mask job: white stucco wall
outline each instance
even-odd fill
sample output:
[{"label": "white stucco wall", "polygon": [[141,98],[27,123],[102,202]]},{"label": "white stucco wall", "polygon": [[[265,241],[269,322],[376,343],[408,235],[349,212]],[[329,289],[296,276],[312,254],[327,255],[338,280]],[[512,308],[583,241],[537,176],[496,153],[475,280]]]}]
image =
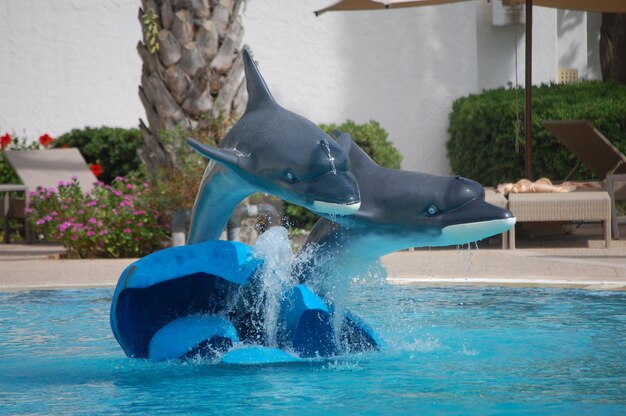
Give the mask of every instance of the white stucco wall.
[{"label": "white stucco wall", "polygon": [[[333,0],[250,0],[244,13],[245,43],[249,45],[274,96],[282,105],[318,123],[377,120],[390,134],[390,138],[404,154],[403,168],[442,174],[450,173],[445,149],[449,113],[453,99],[485,89],[514,83],[517,70],[520,86],[524,80],[524,48],[523,27],[492,27],[491,22],[491,5],[483,0],[433,7],[373,12],[328,13],[316,18],[312,12],[329,4]],[[134,127],[144,112],[137,95],[141,66],[135,47],[141,33],[137,18],[138,0],[58,0],[51,2],[32,0],[2,0],[0,7],[0,132],[9,131],[35,139],[44,131],[56,136],[74,128],[103,125]],[[599,28],[597,16],[587,19],[584,13],[574,14],[536,7],[534,28],[533,83],[554,81],[559,63],[572,62],[586,77],[597,78],[600,72],[595,68],[593,34],[588,33]],[[518,47],[518,63],[515,67],[515,43]]]},{"label": "white stucco wall", "polygon": [[137,18],[138,2],[125,0],[94,1],[90,0],[1,0],[0,5],[0,131],[7,131],[33,139],[46,132],[55,136],[74,128],[105,125],[129,127],[136,126],[143,109],[137,95],[137,89],[140,81],[141,61],[135,49],[141,34]]}]

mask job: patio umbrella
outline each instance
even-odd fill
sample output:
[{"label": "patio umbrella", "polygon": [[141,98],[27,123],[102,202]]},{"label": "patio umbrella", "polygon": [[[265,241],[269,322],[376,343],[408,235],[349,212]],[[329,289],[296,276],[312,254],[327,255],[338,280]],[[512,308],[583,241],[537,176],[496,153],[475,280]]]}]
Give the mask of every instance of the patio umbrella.
[{"label": "patio umbrella", "polygon": [[[525,64],[525,177],[532,179],[532,87],[532,66],[532,9],[533,5],[556,8],[584,11],[616,13],[626,13],[626,0],[508,0],[512,3],[526,4]],[[315,12],[316,16],[329,11],[377,10],[415,7],[463,2],[473,0],[342,0],[330,6]]]}]

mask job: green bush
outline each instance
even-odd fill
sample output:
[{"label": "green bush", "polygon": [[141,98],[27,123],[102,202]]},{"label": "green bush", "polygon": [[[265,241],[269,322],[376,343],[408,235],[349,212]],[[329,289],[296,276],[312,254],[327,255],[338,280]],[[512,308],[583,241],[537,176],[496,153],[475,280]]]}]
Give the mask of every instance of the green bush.
[{"label": "green bush", "polygon": [[[514,182],[524,177],[524,89],[500,88],[461,98],[453,103],[449,127],[450,139],[447,145],[449,160],[454,173],[473,179],[487,186],[493,186],[505,182]],[[562,180],[579,161],[541,124],[545,120],[588,120],[617,147],[626,153],[626,86],[612,82],[587,81],[576,84],[546,84],[533,88],[533,118],[532,165],[534,178],[547,177],[552,180]],[[594,176],[582,165],[573,179],[590,179]]]},{"label": "green bush", "polygon": [[[353,140],[380,165],[388,168],[399,169],[402,161],[402,157],[399,151],[387,140],[388,134],[380,125],[377,121],[372,121],[361,125],[349,120],[340,125],[334,124],[321,124],[320,128],[330,134],[334,130],[340,130],[350,134]],[[310,229],[319,217],[313,213],[299,206],[293,204],[285,203],[285,208],[286,222],[290,227]]]},{"label": "green bush", "polygon": [[88,127],[84,129],[76,129],[64,134],[52,143],[52,147],[77,147],[89,165],[96,164],[101,165],[103,172],[97,178],[106,183],[110,183],[117,177],[125,176],[134,171],[142,164],[137,154],[137,150],[143,143],[139,129],[129,129],[106,127],[93,128]]},{"label": "green bush", "polygon": [[348,120],[341,125],[333,124],[320,124],[320,128],[330,134],[334,130],[338,130],[350,134],[355,142],[375,161],[380,165],[392,169],[400,169],[402,158],[401,153],[387,140],[388,136],[387,131],[382,128],[378,122],[373,120],[364,124],[356,124],[353,120]]},{"label": "green bush", "polygon": [[197,196],[202,177],[209,161],[190,147],[185,140],[189,136],[201,142],[215,147],[234,123],[233,119],[221,116],[213,118],[205,118],[196,128],[189,130],[178,127],[168,130],[159,131],[160,140],[166,149],[174,155],[174,167],[166,169],[162,168],[153,172],[144,167],[141,171],[151,185],[145,196],[149,200],[153,207],[159,211],[162,224],[169,226],[173,214],[177,211],[191,209]]}]

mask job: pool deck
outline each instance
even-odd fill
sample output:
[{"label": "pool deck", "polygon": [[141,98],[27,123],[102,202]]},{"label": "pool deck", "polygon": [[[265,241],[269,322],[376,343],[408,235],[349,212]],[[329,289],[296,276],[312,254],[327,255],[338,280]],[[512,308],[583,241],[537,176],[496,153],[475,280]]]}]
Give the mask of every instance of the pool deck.
[{"label": "pool deck", "polygon": [[[497,241],[479,244],[479,250],[466,248],[424,249],[398,252],[384,257],[382,262],[387,266],[389,283],[423,285],[427,286],[452,285],[516,286],[543,287],[571,287],[600,290],[626,290],[626,240],[613,240],[611,248],[604,249],[601,234],[589,228],[575,235],[519,239],[517,250],[501,250]],[[63,250],[61,246],[49,245],[0,244],[0,291],[47,289],[62,289],[96,287],[114,287],[121,273],[134,259],[59,260],[59,255]]]}]

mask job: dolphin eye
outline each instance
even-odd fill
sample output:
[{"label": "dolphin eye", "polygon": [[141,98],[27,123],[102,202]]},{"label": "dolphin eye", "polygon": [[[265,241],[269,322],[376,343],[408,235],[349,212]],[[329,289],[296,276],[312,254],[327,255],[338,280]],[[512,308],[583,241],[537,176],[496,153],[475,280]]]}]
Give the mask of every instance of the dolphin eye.
[{"label": "dolphin eye", "polygon": [[294,174],[289,170],[286,170],[284,174],[285,179],[290,183],[294,183],[298,181],[298,180]]},{"label": "dolphin eye", "polygon": [[432,204],[428,206],[426,211],[429,216],[434,216],[438,214],[440,212],[438,207],[436,205]]}]

